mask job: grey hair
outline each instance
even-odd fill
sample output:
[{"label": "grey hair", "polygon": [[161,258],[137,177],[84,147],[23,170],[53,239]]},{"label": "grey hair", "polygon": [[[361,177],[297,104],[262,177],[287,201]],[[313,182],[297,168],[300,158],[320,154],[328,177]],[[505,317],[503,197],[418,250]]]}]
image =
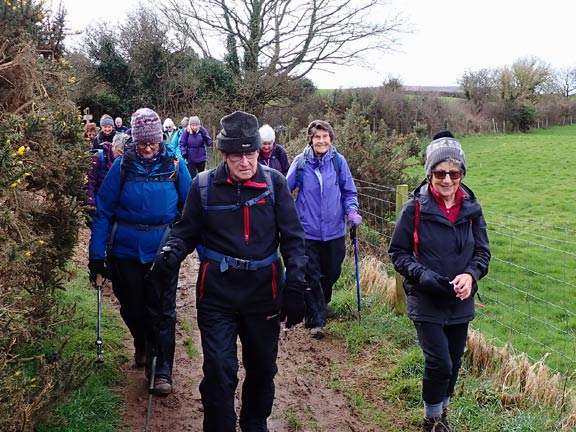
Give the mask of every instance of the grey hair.
[{"label": "grey hair", "polygon": [[112,146],[114,150],[115,150],[123,152],[124,146],[126,142],[130,137],[130,136],[124,133],[116,133],[113,138],[112,142]]}]

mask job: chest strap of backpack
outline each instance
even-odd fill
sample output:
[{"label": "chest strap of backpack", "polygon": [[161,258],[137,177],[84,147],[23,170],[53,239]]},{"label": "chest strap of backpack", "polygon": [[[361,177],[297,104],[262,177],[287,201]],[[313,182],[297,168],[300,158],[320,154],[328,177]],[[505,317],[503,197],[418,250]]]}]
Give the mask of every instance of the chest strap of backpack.
[{"label": "chest strap of backpack", "polygon": [[277,251],[268,257],[262,260],[247,260],[228,256],[207,248],[204,248],[203,257],[220,263],[220,272],[225,272],[230,268],[248,271],[255,271],[271,265],[280,258]]},{"label": "chest strap of backpack", "polygon": [[255,197],[242,203],[231,204],[227,205],[207,205],[207,200],[208,194],[211,187],[214,170],[209,170],[198,173],[198,183],[201,201],[203,209],[207,211],[215,211],[230,210],[235,211],[245,207],[251,207],[261,200],[267,197],[272,201],[272,206],[274,203],[274,197],[271,190],[273,187],[271,184],[271,173],[265,171],[265,178],[267,185],[267,190]]}]

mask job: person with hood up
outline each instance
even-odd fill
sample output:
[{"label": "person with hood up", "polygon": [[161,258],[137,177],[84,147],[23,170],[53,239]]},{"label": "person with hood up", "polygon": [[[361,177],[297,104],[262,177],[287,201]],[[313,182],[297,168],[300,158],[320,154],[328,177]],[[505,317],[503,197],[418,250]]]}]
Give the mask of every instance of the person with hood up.
[{"label": "person with hood up", "polygon": [[305,232],[308,261],[306,278],[308,285],[306,293],[306,313],[305,324],[310,330],[311,337],[322,339],[328,315],[328,304],[331,300],[333,286],[340,276],[346,249],[346,217],[350,226],[359,226],[363,220],[358,211],[357,190],[346,160],[334,147],[334,130],[328,122],[321,120],[313,120],[307,128],[308,147],[293,160],[287,175],[288,186],[291,192],[298,188],[296,207]]},{"label": "person with hood up", "polygon": [[259,130],[262,141],[262,146],[259,151],[259,155],[258,162],[271,168],[279,170],[285,177],[290,166],[287,155],[283,147],[279,144],[275,143],[275,133],[271,126],[265,123]]},{"label": "person with hood up", "polygon": [[201,124],[199,117],[193,116],[189,118],[188,128],[184,129],[180,138],[180,149],[183,157],[187,162],[191,177],[194,178],[198,172],[201,172],[205,170],[207,159],[206,147],[212,146],[212,139],[206,129]]},{"label": "person with hood up", "polygon": [[284,319],[288,328],[301,322],[304,314],[305,263],[304,233],[284,177],[277,171],[257,164],[258,150],[261,144],[257,118],[251,114],[239,111],[221,118],[221,130],[217,138],[217,146],[224,160],[214,169],[200,173],[194,178],[183,214],[156,260],[152,271],[169,278],[178,268],[180,262],[200,243],[204,248],[197,284],[197,318],[201,336],[203,355],[203,377],[200,386],[204,417],[204,431],[236,431],[235,395],[238,379],[237,338],[241,341],[245,377],[242,389],[239,425],[243,432],[268,432],[267,419],[271,413],[275,392],[274,381],[281,323]]},{"label": "person with hood up", "polygon": [[[157,357],[153,387],[154,394],[163,396],[171,393],[175,343],[177,269],[163,285],[161,295],[157,284],[148,275],[157,253],[170,230],[181,214],[191,182],[190,176],[184,163],[162,141],[162,123],[157,113],[148,108],[140,108],[131,116],[132,138],[126,143],[123,155],[115,160],[101,185],[96,197],[97,210],[94,218],[89,248],[89,263],[90,279],[94,283],[98,275],[109,277],[112,282],[113,291],[120,303],[120,313],[133,337],[135,363],[137,367],[146,366],[146,378],[151,378],[151,349]],[[150,323],[156,326],[151,330]]]},{"label": "person with hood up", "polygon": [[98,150],[102,148],[101,145],[104,142],[112,143],[116,131],[114,127],[114,121],[112,117],[108,114],[104,114],[100,120],[100,130],[92,142],[92,150]]},{"label": "person with hood up", "polygon": [[407,298],[408,317],[413,321],[424,358],[424,368],[422,384],[422,396],[424,403],[424,432],[449,432],[448,407],[458,376],[466,343],[469,323],[475,316],[474,296],[478,289],[478,281],[487,274],[491,256],[486,224],[481,207],[474,194],[462,181],[467,172],[465,156],[460,144],[448,130],[437,133],[426,149],[425,181],[414,190],[399,214],[388,251],[395,268],[405,279],[403,283]]}]

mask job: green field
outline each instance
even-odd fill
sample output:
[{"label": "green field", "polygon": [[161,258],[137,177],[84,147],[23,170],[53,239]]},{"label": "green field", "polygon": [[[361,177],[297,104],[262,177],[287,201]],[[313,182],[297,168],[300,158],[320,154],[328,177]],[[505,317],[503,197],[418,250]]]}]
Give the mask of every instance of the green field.
[{"label": "green field", "polygon": [[576,152],[576,126],[567,126],[539,130],[525,134],[477,136],[461,139],[467,161],[467,175],[464,182],[473,189],[483,207],[488,224],[493,256],[489,274],[480,284],[481,298],[486,307],[478,309],[478,318],[474,323],[488,338],[494,338],[498,346],[510,341],[515,350],[526,352],[534,362],[550,352],[546,364],[565,375],[572,375],[576,367],[576,285],[576,217],[572,200],[574,186],[570,180],[573,170],[573,156]]}]

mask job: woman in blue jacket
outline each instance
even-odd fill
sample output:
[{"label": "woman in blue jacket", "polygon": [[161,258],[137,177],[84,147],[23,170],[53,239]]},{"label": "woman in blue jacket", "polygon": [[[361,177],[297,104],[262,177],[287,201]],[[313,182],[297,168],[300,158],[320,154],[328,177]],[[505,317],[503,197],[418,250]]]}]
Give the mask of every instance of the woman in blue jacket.
[{"label": "woman in blue jacket", "polygon": [[345,253],[346,215],[351,226],[359,226],[362,220],[358,212],[357,191],[348,165],[344,157],[336,151],[333,145],[334,133],[332,126],[326,121],[316,120],[309,124],[307,131],[308,147],[293,160],[287,175],[288,186],[291,192],[298,188],[296,207],[305,232],[306,246],[306,254],[308,258],[307,272],[306,311],[305,326],[310,329],[312,338],[324,338],[324,329],[328,313],[327,305],[331,299],[333,286],[340,276]]},{"label": "woman in blue jacket", "polygon": [[[175,343],[176,295],[178,272],[173,275],[168,286],[164,287],[160,306],[149,301],[156,293],[147,275],[159,249],[169,233],[172,224],[179,218],[192,180],[184,164],[162,141],[162,124],[157,113],[147,108],[141,108],[132,115],[132,140],[126,143],[123,155],[114,161],[96,196],[97,211],[94,219],[89,251],[89,267],[91,280],[95,281],[97,274],[106,275],[112,280],[114,292],[120,303],[120,312],[134,339],[136,366],[150,366],[150,358],[145,354],[153,348],[158,348],[154,385],[154,392],[159,395],[168,395],[171,390]],[[157,334],[148,331],[147,325],[151,312],[160,315],[158,345],[152,338]]]},{"label": "woman in blue jacket", "polygon": [[482,210],[473,192],[461,182],[466,173],[466,161],[460,145],[449,131],[441,131],[427,147],[425,165],[426,179],[413,193],[400,212],[388,251],[396,270],[405,277],[404,288],[406,292],[408,315],[414,323],[425,361],[423,377],[422,394],[424,402],[424,431],[450,432],[447,416],[447,408],[458,377],[466,342],[469,323],[475,316],[474,295],[478,289],[477,282],[487,274],[489,262],[491,256],[486,224]]}]

